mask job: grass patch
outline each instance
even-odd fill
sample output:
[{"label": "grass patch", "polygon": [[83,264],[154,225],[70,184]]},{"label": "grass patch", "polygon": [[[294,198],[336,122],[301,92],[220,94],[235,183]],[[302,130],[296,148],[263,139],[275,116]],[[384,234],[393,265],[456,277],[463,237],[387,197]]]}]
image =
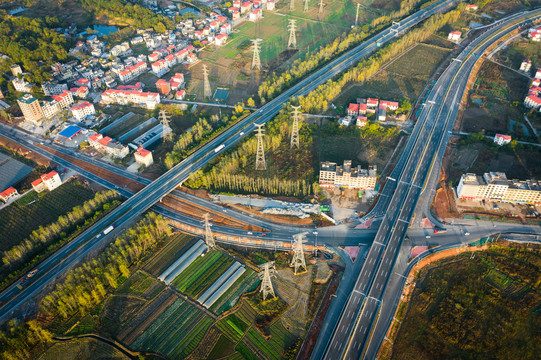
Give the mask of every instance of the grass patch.
[{"label": "grass patch", "polygon": [[[510,247],[493,246],[489,250],[481,252],[473,259],[467,254],[443,260],[422,271],[412,298],[406,318],[404,319],[393,349],[393,359],[401,359],[484,358],[503,359],[514,358],[535,359],[540,350],[540,340],[538,330],[541,326],[541,319],[537,313],[541,299],[538,281],[534,280],[541,275],[541,254],[538,247],[533,250],[519,245]],[[511,278],[529,285],[525,288],[521,287],[519,295],[510,293],[507,289]]]}]

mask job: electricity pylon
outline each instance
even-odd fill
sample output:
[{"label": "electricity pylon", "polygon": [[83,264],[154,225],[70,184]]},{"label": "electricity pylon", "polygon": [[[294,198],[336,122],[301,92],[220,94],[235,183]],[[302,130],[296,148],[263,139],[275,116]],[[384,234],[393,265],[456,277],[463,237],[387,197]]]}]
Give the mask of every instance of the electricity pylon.
[{"label": "electricity pylon", "polygon": [[262,40],[258,39],[254,39],[256,40],[251,40],[253,44],[253,52],[252,69],[257,68],[257,70],[261,70],[260,52],[259,43]]},{"label": "electricity pylon", "polygon": [[323,5],[323,0],[320,0],[319,5],[319,13],[323,13],[323,7],[324,3]]},{"label": "electricity pylon", "polygon": [[211,248],[215,247],[215,242],[214,237],[211,230],[210,217],[210,215],[211,214],[207,213],[203,215],[203,219],[205,224],[205,240],[208,248]]},{"label": "electricity pylon", "polygon": [[294,268],[294,272],[296,276],[298,269],[302,267],[306,272],[306,266],[303,247],[304,237],[307,233],[306,232],[293,235],[294,241],[292,245],[294,253],[290,266]]},{"label": "electricity pylon", "polygon": [[296,47],[296,32],[295,34],[296,28],[296,20],[294,19],[289,19],[288,30],[289,30],[289,34],[288,49],[295,49]]},{"label": "electricity pylon", "polygon": [[291,0],[290,3],[290,10],[294,10],[294,0]]},{"label": "electricity pylon", "polygon": [[268,295],[272,295],[272,299],[276,297],[274,291],[271,279],[271,277],[275,277],[275,272],[274,261],[258,266],[263,270],[259,274],[259,278],[262,280],[260,292],[264,293],[263,294],[263,300],[267,300],[266,299]]},{"label": "electricity pylon", "polygon": [[309,5],[309,0],[305,0],[304,3],[304,11],[308,11]]},{"label": "electricity pylon", "polygon": [[295,147],[300,148],[299,127],[299,110],[302,106],[292,106],[293,110],[292,114],[293,116],[293,122],[291,135],[290,148],[291,148]]},{"label": "electricity pylon", "polygon": [[208,76],[209,75],[208,70],[206,64],[203,64],[204,85],[204,96],[205,98],[209,98],[213,95],[212,94],[211,88]]},{"label": "electricity pylon", "polygon": [[256,158],[255,169],[258,170],[266,170],[266,164],[264,150],[263,133],[263,129],[261,128],[265,125],[263,124],[254,124],[254,126],[257,127],[256,133],[257,131],[257,143]]},{"label": "electricity pylon", "polygon": [[165,110],[160,110],[159,114],[161,125],[162,123],[162,140],[165,141],[171,141],[173,137],[173,133],[172,130],[169,125],[170,117],[171,116],[167,114]]},{"label": "electricity pylon", "polygon": [[358,25],[358,19],[359,11],[360,3],[355,4],[357,5],[356,13],[355,22],[355,27],[359,26]]}]

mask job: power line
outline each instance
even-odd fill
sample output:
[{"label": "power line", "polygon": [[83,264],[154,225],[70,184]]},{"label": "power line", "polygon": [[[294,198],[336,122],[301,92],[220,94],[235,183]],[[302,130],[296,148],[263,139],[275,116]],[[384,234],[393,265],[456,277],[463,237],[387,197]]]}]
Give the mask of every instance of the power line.
[{"label": "power line", "polygon": [[323,5],[323,0],[320,0],[319,5],[319,13],[323,13],[323,7],[324,3]]},{"label": "power line", "polygon": [[309,5],[309,0],[305,0],[304,3],[304,11],[308,11]]},{"label": "power line", "polygon": [[296,28],[296,20],[294,19],[289,19],[288,30],[289,30],[289,34],[288,49],[296,49],[296,32],[295,34]]},{"label": "power line", "polygon": [[256,158],[255,169],[258,170],[266,170],[266,163],[264,151],[263,132],[264,130],[261,128],[265,125],[263,124],[254,124],[255,127],[257,127],[256,133],[257,139],[257,143]]},{"label": "power line", "polygon": [[253,44],[253,52],[252,69],[257,68],[257,70],[261,70],[260,52],[259,43],[262,40],[258,39],[254,39],[256,40],[251,40]]},{"label": "power line", "polygon": [[305,242],[304,237],[307,233],[306,232],[293,235],[294,241],[292,245],[294,253],[290,266],[294,268],[294,272],[296,276],[298,271],[302,267],[306,272],[306,266],[304,254],[303,243]]},{"label": "power line", "polygon": [[161,109],[159,113],[160,121],[162,125],[162,140],[165,141],[172,141],[173,137],[173,133],[171,128],[169,124],[170,120],[170,115],[167,114],[165,110]]},{"label": "power line", "polygon": [[294,10],[294,0],[291,0],[290,3],[290,10]]},{"label": "power line", "polygon": [[359,11],[360,3],[358,3],[356,5],[357,7],[356,11],[355,26],[356,28],[358,25],[358,19]]},{"label": "power line", "polygon": [[209,74],[206,64],[203,64],[204,85],[204,96],[205,98],[209,98],[212,96],[212,92],[208,76]]},{"label": "power line", "polygon": [[295,147],[300,148],[299,127],[300,113],[299,108],[300,110],[301,106],[292,106],[293,110],[292,114],[293,116],[293,122],[291,135],[290,148],[291,148]]},{"label": "power line", "polygon": [[210,215],[211,214],[207,213],[203,215],[203,219],[205,224],[205,240],[208,248],[212,248],[215,247],[215,240],[211,230],[210,217]]},{"label": "power line", "polygon": [[275,270],[274,261],[271,262],[268,262],[259,266],[263,270],[259,274],[259,278],[262,280],[260,292],[264,293],[263,294],[263,300],[267,300],[266,299],[268,295],[272,295],[272,299],[276,297],[274,291],[271,279],[271,277],[275,277]]}]

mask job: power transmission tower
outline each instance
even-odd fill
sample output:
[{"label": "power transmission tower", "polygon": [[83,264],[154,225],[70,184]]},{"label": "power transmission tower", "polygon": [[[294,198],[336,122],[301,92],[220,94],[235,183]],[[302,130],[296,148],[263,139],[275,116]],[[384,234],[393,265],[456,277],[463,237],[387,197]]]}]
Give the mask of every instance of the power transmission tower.
[{"label": "power transmission tower", "polygon": [[304,11],[308,11],[309,5],[309,0],[305,0],[304,3]]},{"label": "power transmission tower", "polygon": [[203,219],[205,223],[205,240],[208,248],[212,248],[215,247],[215,242],[214,237],[211,230],[210,217],[210,215],[211,214],[208,213],[204,214]]},{"label": "power transmission tower", "polygon": [[203,64],[204,85],[204,97],[206,98],[210,98],[212,95],[210,83],[208,77],[209,74],[208,71],[206,64]]},{"label": "power transmission tower", "polygon": [[296,47],[296,32],[295,34],[296,28],[296,20],[294,19],[289,19],[288,30],[289,30],[289,34],[288,49],[295,49]]},{"label": "power transmission tower", "polygon": [[167,114],[165,110],[160,110],[159,114],[161,125],[162,123],[162,139],[164,142],[167,141],[172,141],[173,137],[173,133],[172,130],[169,125],[170,117],[171,116]]},{"label": "power transmission tower", "polygon": [[358,25],[358,19],[359,11],[360,3],[355,4],[357,5],[356,13],[355,22],[355,27],[359,26]]},{"label": "power transmission tower", "polygon": [[258,170],[266,170],[266,164],[264,150],[263,135],[263,131],[262,126],[263,128],[264,124],[254,124],[255,127],[257,127],[257,145],[256,158],[255,169]]},{"label": "power transmission tower", "polygon": [[294,0],[291,0],[290,3],[290,10],[294,10]]},{"label": "power transmission tower", "polygon": [[276,297],[274,291],[271,279],[271,277],[275,277],[275,272],[274,261],[272,261],[259,266],[262,270],[259,275],[260,279],[262,280],[260,292],[264,293],[263,294],[263,300],[267,300],[266,299],[268,295],[272,295],[272,299]]},{"label": "power transmission tower", "polygon": [[300,148],[299,130],[299,110],[302,106],[292,106],[293,110],[292,114],[293,116],[293,122],[291,136],[290,148],[291,148],[295,147]]},{"label": "power transmission tower", "polygon": [[292,267],[294,267],[295,276],[301,266],[306,272],[306,266],[303,247],[304,237],[307,233],[305,231],[304,233],[300,233],[293,236],[294,240],[292,245],[294,253],[292,261],[290,265]]},{"label": "power transmission tower", "polygon": [[323,7],[324,3],[323,5],[323,0],[320,0],[319,5],[319,13],[323,13]]},{"label": "power transmission tower", "polygon": [[261,70],[260,52],[259,43],[262,40],[258,39],[254,39],[256,40],[251,40],[253,43],[253,52],[252,69],[257,68],[257,70]]}]

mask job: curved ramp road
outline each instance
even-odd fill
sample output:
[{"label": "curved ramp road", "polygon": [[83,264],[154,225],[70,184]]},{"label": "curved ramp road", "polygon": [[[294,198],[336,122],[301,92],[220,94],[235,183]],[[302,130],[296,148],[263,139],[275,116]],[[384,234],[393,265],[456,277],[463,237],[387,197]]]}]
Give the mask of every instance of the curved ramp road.
[{"label": "curved ramp road", "polygon": [[[62,273],[81,259],[97,245],[101,244],[105,237],[99,233],[109,226],[114,225],[117,229],[149,208],[187,179],[190,174],[200,169],[218,154],[212,150],[224,144],[224,150],[228,149],[254,129],[254,123],[261,124],[267,122],[277,114],[290,97],[304,95],[351,66],[377,49],[377,43],[384,44],[400,33],[406,31],[431,15],[451,8],[459,0],[443,0],[413,14],[400,22],[374,36],[308,76],[244,119],[217,137],[136,194],[131,197],[84,233],[75,239],[41,264],[39,277],[27,282],[21,291],[14,284],[0,295],[1,300],[6,301],[0,309],[0,321],[5,320],[17,309],[29,300]],[[116,229],[112,234],[119,233]],[[240,131],[245,132],[241,137]]]},{"label": "curved ramp road", "polygon": [[325,353],[324,359],[344,359],[375,358],[375,352],[364,354],[372,335],[378,342],[383,334],[372,334],[373,327],[378,318],[380,306],[393,268],[419,197],[435,159],[443,156],[459,109],[460,101],[464,93],[469,76],[478,59],[488,47],[505,35],[541,17],[541,10],[535,10],[530,12],[517,14],[497,23],[483,32],[467,46],[461,54],[454,59],[436,83],[416,125],[422,127],[408,140],[412,143],[411,152],[405,153],[407,160],[399,177],[390,180],[394,183],[395,188],[386,213],[344,309]]}]

